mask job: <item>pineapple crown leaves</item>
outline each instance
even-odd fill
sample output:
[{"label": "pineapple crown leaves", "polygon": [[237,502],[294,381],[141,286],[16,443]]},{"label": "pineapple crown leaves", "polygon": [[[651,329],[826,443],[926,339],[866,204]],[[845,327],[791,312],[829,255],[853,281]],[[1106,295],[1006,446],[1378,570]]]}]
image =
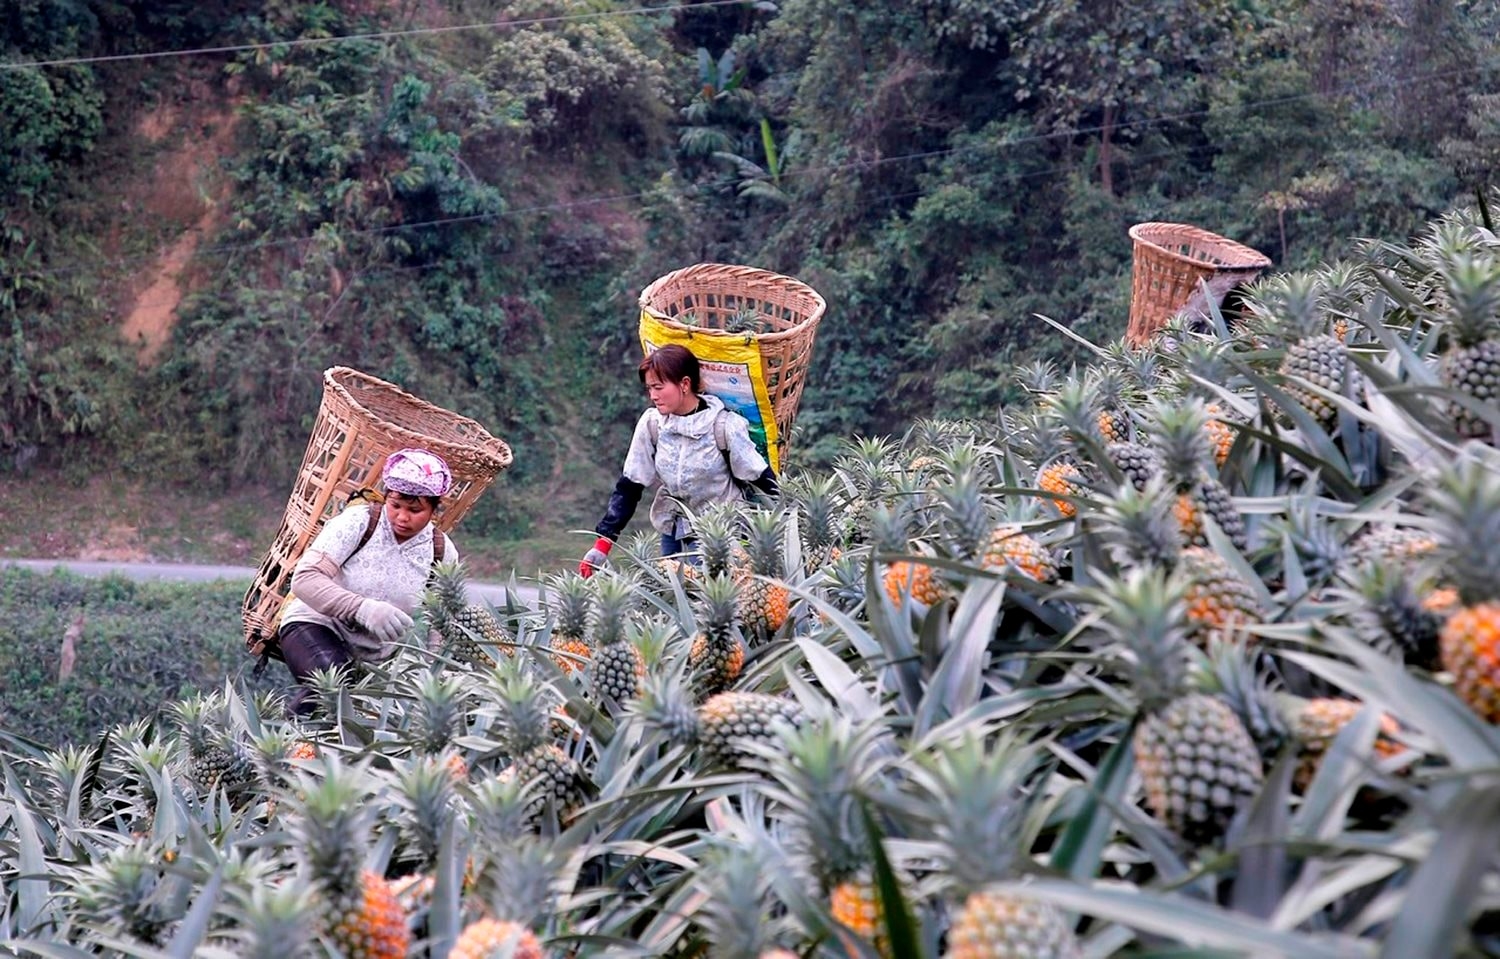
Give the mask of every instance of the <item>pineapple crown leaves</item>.
[{"label": "pineapple crown leaves", "polygon": [[478,836],[480,848],[489,849],[514,841],[530,832],[534,813],[526,784],[515,777],[496,777],[485,778],[475,785],[467,801],[471,827]]},{"label": "pineapple crown leaves", "polygon": [[757,509],[749,511],[746,517],[746,549],[751,571],[757,575],[780,579],[786,576],[784,560],[784,542],[788,525],[788,516],[783,512]]},{"label": "pineapple crown leaves", "polygon": [[1014,373],[1014,380],[1025,392],[1035,395],[1045,394],[1053,391],[1058,375],[1057,365],[1052,360],[1038,359],[1029,362],[1017,368]]},{"label": "pineapple crown leaves", "polygon": [[1276,755],[1291,736],[1281,703],[1283,684],[1270,659],[1255,652],[1244,641],[1216,638],[1210,641],[1206,662],[1200,672],[1200,685],[1205,691],[1216,693],[1238,716],[1265,758]]},{"label": "pineapple crown leaves", "polygon": [[394,799],[401,810],[401,829],[416,851],[424,869],[436,862],[444,830],[456,819],[457,795],[453,774],[443,759],[435,756],[417,756],[398,769],[395,779]]},{"label": "pineapple crown leaves", "polygon": [[568,852],[551,842],[544,843],[532,838],[529,830],[518,837],[486,847],[485,861],[477,878],[475,896],[487,906],[493,918],[535,929],[544,928],[549,918],[555,915],[562,890],[564,859]]},{"label": "pineapple crown leaves", "polygon": [[[1059,389],[1042,400],[1041,407],[1045,413],[1055,417],[1072,440],[1090,454],[1102,447],[1104,439],[1099,427],[1098,418],[1099,409],[1095,392],[1095,384],[1087,377],[1074,377],[1064,382]],[[1098,459],[1093,454],[1090,459]]]},{"label": "pineapple crown leaves", "polygon": [[406,708],[407,722],[406,732],[414,749],[422,753],[435,754],[448,747],[462,727],[473,696],[461,676],[450,673],[438,673],[422,671],[408,681],[411,687],[411,698]]},{"label": "pineapple crown leaves", "polygon": [[743,748],[755,756],[746,764],[762,769],[769,780],[762,790],[782,809],[790,824],[788,848],[826,888],[850,878],[869,867],[869,838],[860,804],[878,804],[885,791],[884,781],[893,750],[887,729],[876,723],[855,724],[845,716],[821,716],[785,733],[778,742],[746,742]]},{"label": "pineapple crown leaves", "polygon": [[1207,467],[1211,461],[1211,454],[1204,428],[1209,418],[1205,405],[1200,399],[1187,399],[1176,402],[1153,402],[1146,428],[1153,440],[1153,444],[1162,457],[1163,466],[1168,475],[1179,487],[1196,483],[1207,474]]},{"label": "pineapple crown leaves", "polygon": [[711,507],[694,519],[693,530],[698,539],[705,571],[709,575],[727,572],[733,565],[736,551],[740,523],[738,510],[732,505]]},{"label": "pineapple crown leaves", "polygon": [[1491,337],[1500,323],[1500,260],[1491,254],[1462,251],[1443,258],[1439,265],[1446,305],[1444,317],[1461,347],[1473,346]]},{"label": "pineapple crown leaves", "polygon": [[772,885],[771,870],[755,849],[737,843],[720,842],[710,845],[699,859],[694,886],[706,892],[694,919],[704,929],[714,959],[759,959],[771,945],[770,927],[766,921],[766,904]]},{"label": "pineapple crown leaves", "polygon": [[1012,736],[989,738],[970,727],[954,738],[919,752],[910,774],[918,789],[917,816],[924,824],[923,831],[934,837],[933,858],[943,866],[949,880],[961,894],[971,892],[987,884],[1014,877],[1028,827],[1028,817],[1039,780],[1045,775],[1039,749]]},{"label": "pineapple crown leaves", "polygon": [[600,580],[594,591],[591,613],[591,626],[593,638],[601,647],[610,645],[623,640],[626,629],[635,621],[639,603],[638,583],[629,577],[612,576]]},{"label": "pineapple crown leaves", "polygon": [[956,558],[967,561],[977,558],[987,542],[995,521],[976,469],[966,469],[955,474],[950,481],[939,486],[934,492],[942,506],[941,520],[946,542],[951,545],[951,553]]},{"label": "pineapple crown leaves", "polygon": [[1322,515],[1322,505],[1314,496],[1298,495],[1291,498],[1286,516],[1267,524],[1272,537],[1281,541],[1284,554],[1299,567],[1297,579],[1317,584],[1326,583],[1344,568],[1348,556],[1347,537],[1338,524]]},{"label": "pineapple crown leaves", "polygon": [[1175,497],[1168,491],[1162,478],[1158,476],[1151,479],[1144,489],[1138,489],[1130,482],[1122,483],[1092,517],[1092,527],[1097,529],[1112,559],[1122,568],[1153,565],[1168,568],[1175,566],[1185,545],[1180,524],[1174,514]]},{"label": "pineapple crown leaves", "polygon": [[1129,673],[1142,709],[1151,713],[1187,691],[1189,671],[1193,648],[1187,638],[1186,583],[1183,574],[1154,567],[1136,567],[1115,578],[1096,571],[1099,585],[1080,589],[1081,596],[1095,605],[1098,625],[1114,640]]},{"label": "pineapple crown leaves", "polygon": [[372,821],[377,810],[366,801],[371,793],[366,772],[362,767],[344,765],[336,754],[326,754],[320,769],[298,771],[298,798],[294,799],[291,832],[303,851],[302,863],[308,871],[307,877],[332,898],[341,898],[358,888]]},{"label": "pineapple crown leaves", "polygon": [[1309,272],[1294,272],[1275,276],[1255,285],[1245,302],[1255,325],[1262,331],[1286,343],[1290,343],[1327,332],[1328,317],[1323,308],[1324,281],[1317,274]]},{"label": "pineapple crown leaves", "polygon": [[1427,499],[1437,541],[1435,557],[1447,581],[1454,583],[1465,605],[1500,601],[1500,473],[1476,454],[1462,458],[1439,473]]},{"label": "pineapple crown leaves", "polygon": [[148,944],[159,945],[168,927],[181,912],[173,907],[170,894],[172,884],[165,882],[156,851],[145,845],[127,845],[113,849],[80,869],[68,895],[73,899],[81,913],[111,932],[123,933]]},{"label": "pineapple crown leaves", "polygon": [[856,438],[848,443],[845,452],[835,458],[835,469],[851,482],[857,495],[869,499],[875,499],[885,495],[897,468],[897,445],[887,437],[870,438]]},{"label": "pineapple crown leaves", "polygon": [[318,907],[305,884],[293,878],[278,885],[262,884],[248,886],[230,885],[229,890],[232,901],[225,911],[235,924],[230,935],[234,941],[234,954],[245,959],[298,959],[313,955],[313,945],[318,923]]},{"label": "pineapple crown leaves", "polygon": [[783,487],[795,504],[801,524],[802,534],[807,546],[814,550],[826,549],[838,540],[839,519],[843,508],[842,485],[836,477],[828,474],[805,474],[788,480]]},{"label": "pineapple crown leaves", "polygon": [[554,620],[554,632],[569,637],[583,638],[587,633],[594,595],[594,588],[591,579],[585,578],[575,571],[569,571],[553,577],[547,581],[548,605]]},{"label": "pineapple crown leaves", "polygon": [[423,596],[421,607],[425,615],[428,627],[441,633],[445,632],[448,621],[468,604],[467,591],[469,577],[462,559],[453,559],[440,562],[433,566],[430,583]]},{"label": "pineapple crown leaves", "polygon": [[691,746],[698,741],[701,725],[693,696],[676,670],[657,674],[648,674],[636,700],[628,706],[628,710],[646,729],[658,732],[672,745]]},{"label": "pineapple crown leaves", "polygon": [[511,758],[519,757],[551,741],[552,705],[555,699],[553,690],[532,677],[519,660],[504,660],[488,676],[488,696],[481,711],[493,715],[495,722],[495,732],[503,748]]}]

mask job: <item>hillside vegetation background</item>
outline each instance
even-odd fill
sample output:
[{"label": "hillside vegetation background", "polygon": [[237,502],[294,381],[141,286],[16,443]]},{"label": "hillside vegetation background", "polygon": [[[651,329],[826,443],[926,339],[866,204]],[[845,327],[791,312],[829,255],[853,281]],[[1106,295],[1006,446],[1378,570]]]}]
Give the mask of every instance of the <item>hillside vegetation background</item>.
[{"label": "hillside vegetation background", "polygon": [[636,294],[658,274],[700,261],[746,262],[802,277],[830,300],[798,426],[796,463],[825,462],[840,437],[896,430],[918,415],[987,416],[1014,394],[1016,366],[1069,353],[1036,313],[1058,318],[1098,342],[1122,334],[1128,310],[1132,223],[1154,219],[1192,222],[1264,250],[1282,271],[1335,260],[1355,237],[1402,238],[1495,179],[1500,154],[1500,7],[1461,0],[1167,0],[1147,5],[1074,0],[916,0],[912,2],[474,2],[470,0],[11,0],[0,24],[0,480],[176,482],[218,494],[289,488],[316,412],[324,367],[351,364],[483,422],[515,448],[515,467],[465,522],[467,535],[514,542],[593,525],[640,403],[634,378]]}]

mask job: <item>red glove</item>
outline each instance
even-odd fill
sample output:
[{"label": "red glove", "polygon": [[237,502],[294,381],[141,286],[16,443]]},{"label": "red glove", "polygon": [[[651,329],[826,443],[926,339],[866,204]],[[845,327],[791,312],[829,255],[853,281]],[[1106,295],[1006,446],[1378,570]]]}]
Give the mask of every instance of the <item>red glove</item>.
[{"label": "red glove", "polygon": [[586,553],[578,568],[578,572],[585,578],[589,577],[599,568],[605,565],[608,554],[613,545],[612,541],[604,537],[599,537],[592,548]]}]

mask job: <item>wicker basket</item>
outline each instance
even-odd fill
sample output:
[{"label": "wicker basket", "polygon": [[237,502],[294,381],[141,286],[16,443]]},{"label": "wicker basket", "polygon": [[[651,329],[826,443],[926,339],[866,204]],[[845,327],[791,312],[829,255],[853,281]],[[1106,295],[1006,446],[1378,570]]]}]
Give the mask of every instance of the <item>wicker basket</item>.
[{"label": "wicker basket", "polygon": [[1200,289],[1200,280],[1214,280],[1226,290],[1253,279],[1272,262],[1259,251],[1226,238],[1190,225],[1164,222],[1146,222],[1132,226],[1128,232],[1134,243],[1132,295],[1127,340],[1132,345],[1142,345],[1158,329],[1187,306]]},{"label": "wicker basket", "polygon": [[[765,387],[777,427],[778,455],[784,456],[809,367],[817,328],[826,311],[826,300],[810,286],[793,278],[754,267],[705,263],[683,268],[660,277],[643,290],[639,299],[640,308],[668,326],[693,336],[722,337],[736,340],[753,339],[759,351]],[[731,332],[725,329],[731,319],[749,311],[757,312],[770,331],[757,333]],[[691,326],[677,321],[689,313],[694,318]]]},{"label": "wicker basket", "polygon": [[247,644],[253,650],[273,633],[289,591],[293,567],[328,517],[342,509],[350,494],[364,487],[377,487],[386,457],[400,448],[421,447],[440,455],[449,465],[454,481],[433,522],[442,530],[450,530],[512,459],[510,448],[474,421],[432,405],[380,379],[347,367],[333,367],[324,372],[324,391],[318,415],[279,530],[244,599],[242,613]]}]

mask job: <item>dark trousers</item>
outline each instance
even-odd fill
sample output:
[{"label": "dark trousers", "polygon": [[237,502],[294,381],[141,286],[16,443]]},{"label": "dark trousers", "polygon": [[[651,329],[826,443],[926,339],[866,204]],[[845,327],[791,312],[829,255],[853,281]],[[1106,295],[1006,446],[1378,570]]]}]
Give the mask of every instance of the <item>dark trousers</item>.
[{"label": "dark trousers", "polygon": [[[697,539],[690,537],[678,538],[669,533],[663,533],[661,537],[661,553],[662,557],[674,556],[691,551],[697,548]],[[686,561],[696,564],[699,562],[698,557],[689,557]]]},{"label": "dark trousers", "polygon": [[320,624],[305,622],[295,622],[282,627],[279,633],[280,648],[286,663],[298,686],[288,704],[288,711],[299,718],[311,715],[317,707],[309,682],[312,675],[319,670],[332,670],[345,671],[355,658],[352,649],[335,631]]}]

